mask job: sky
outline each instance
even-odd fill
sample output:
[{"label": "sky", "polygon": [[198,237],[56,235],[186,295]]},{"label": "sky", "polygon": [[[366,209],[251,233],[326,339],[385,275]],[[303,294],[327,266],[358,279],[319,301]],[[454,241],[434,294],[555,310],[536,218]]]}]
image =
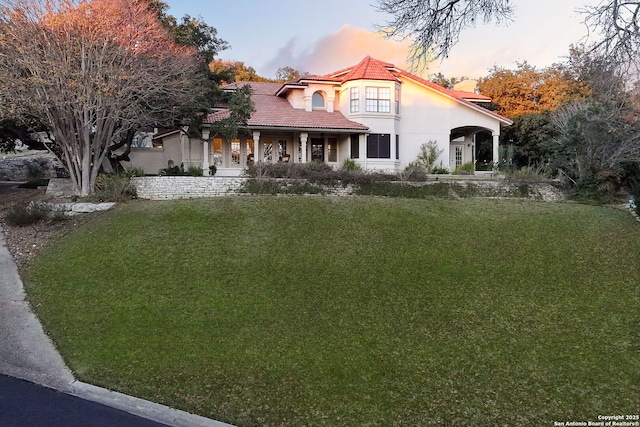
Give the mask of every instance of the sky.
[{"label": "sky", "polygon": [[[220,59],[240,61],[253,68],[263,77],[274,78],[278,68],[290,66],[304,72],[321,75],[354,65],[368,55],[383,61],[390,62],[403,69],[412,70],[411,65],[406,62],[410,41],[384,39],[376,30],[376,25],[383,25],[391,18],[375,9],[375,0],[324,0],[320,1],[260,0],[165,0],[170,7],[168,12],[178,18],[186,14],[196,17],[202,17],[207,24],[217,29],[219,37],[228,42],[231,48],[220,53]],[[588,33],[577,10],[589,4],[591,0],[511,0],[516,10],[513,22],[497,26],[480,24],[475,28],[465,30],[460,36],[460,41],[452,50],[448,58],[430,65],[428,70],[413,70],[424,77],[440,72],[449,77],[463,77],[476,78],[486,76],[494,66],[510,69],[516,68],[516,63],[525,61],[540,68],[559,62],[568,54],[570,45],[580,42]]]}]

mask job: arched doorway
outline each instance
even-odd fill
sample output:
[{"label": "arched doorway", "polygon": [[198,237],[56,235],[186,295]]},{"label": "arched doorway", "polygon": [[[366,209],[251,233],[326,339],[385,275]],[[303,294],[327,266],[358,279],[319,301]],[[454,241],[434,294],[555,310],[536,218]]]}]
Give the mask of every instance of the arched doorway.
[{"label": "arched doorway", "polygon": [[475,126],[469,126],[452,129],[450,135],[450,157],[449,162],[451,172],[464,164],[473,163],[475,171],[491,171],[493,166],[493,158],[495,150],[493,132],[486,128]]},{"label": "arched doorway", "polygon": [[491,171],[493,164],[493,137],[491,131],[482,130],[475,135],[476,161],[476,171]]}]

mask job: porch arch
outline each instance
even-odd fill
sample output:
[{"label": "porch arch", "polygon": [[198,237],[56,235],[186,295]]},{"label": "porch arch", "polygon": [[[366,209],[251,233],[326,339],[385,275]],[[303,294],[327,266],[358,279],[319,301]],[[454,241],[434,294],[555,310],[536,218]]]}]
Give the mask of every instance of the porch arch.
[{"label": "porch arch", "polygon": [[474,170],[492,170],[491,164],[498,161],[498,153],[499,133],[492,129],[480,126],[463,126],[452,129],[450,133],[449,144],[449,164],[452,171],[458,166],[470,162],[474,164]]}]

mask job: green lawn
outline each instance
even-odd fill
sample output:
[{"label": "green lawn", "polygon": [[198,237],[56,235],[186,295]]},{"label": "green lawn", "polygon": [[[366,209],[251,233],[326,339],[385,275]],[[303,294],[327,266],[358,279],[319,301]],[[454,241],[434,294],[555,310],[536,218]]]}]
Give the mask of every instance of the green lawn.
[{"label": "green lawn", "polygon": [[246,197],[200,201],[138,202],[122,205],[76,230],[37,259],[25,279],[32,303],[79,379],[241,426],[552,426],[554,421],[596,421],[599,414],[637,414],[640,394],[640,225],[627,213],[615,209],[571,204],[489,200],[411,200],[378,198],[284,197]]}]

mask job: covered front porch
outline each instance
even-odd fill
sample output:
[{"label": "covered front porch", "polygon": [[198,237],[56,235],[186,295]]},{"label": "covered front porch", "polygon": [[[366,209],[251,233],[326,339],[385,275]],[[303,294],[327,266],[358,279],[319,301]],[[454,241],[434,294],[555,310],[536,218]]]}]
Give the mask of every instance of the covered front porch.
[{"label": "covered front porch", "polygon": [[211,135],[210,130],[206,128],[203,132],[202,167],[205,176],[210,174],[210,166],[215,166],[217,176],[240,176],[246,168],[256,162],[273,163],[298,163],[321,162],[337,167],[347,159],[352,158],[354,149],[353,144],[360,146],[361,141],[365,142],[365,134],[354,134],[350,132],[310,130],[281,130],[265,129],[245,131],[233,140],[228,140],[216,135]]},{"label": "covered front porch", "polygon": [[499,159],[499,144],[500,132],[498,131],[477,126],[467,126],[453,129],[450,134],[449,151],[449,159],[450,171],[454,171],[457,168],[467,163],[473,163],[475,171],[491,171],[494,165],[498,163]]}]

